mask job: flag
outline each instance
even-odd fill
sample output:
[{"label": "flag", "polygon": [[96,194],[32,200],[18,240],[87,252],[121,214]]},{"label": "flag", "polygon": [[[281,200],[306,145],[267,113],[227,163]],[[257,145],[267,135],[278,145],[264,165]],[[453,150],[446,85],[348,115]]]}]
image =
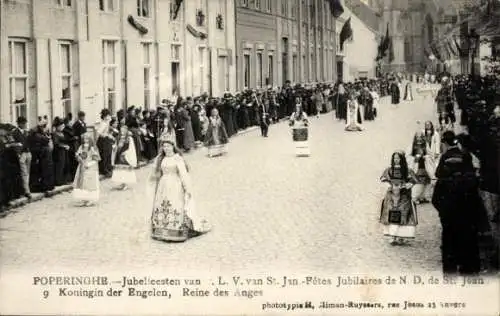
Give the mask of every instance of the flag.
[{"label": "flag", "polygon": [[389,55],[389,62],[392,63],[392,62],[395,58],[394,54],[394,50],[392,38],[388,39],[388,41],[389,45],[388,43]]},{"label": "flag", "polygon": [[353,36],[353,31],[351,27],[351,18],[349,18],[344,24],[341,31],[339,36],[340,44],[340,49],[343,50],[344,43],[345,41]]},{"label": "flag", "polygon": [[331,14],[336,18],[340,17],[343,14],[344,10],[344,9],[340,1],[341,0],[329,0]]},{"label": "flag", "polygon": [[173,14],[173,17],[171,17],[175,20],[177,18],[180,8],[182,4],[183,0],[176,0],[175,3],[175,10]]},{"label": "flag", "polygon": [[455,46],[454,45],[451,41],[451,39],[448,39],[447,42],[448,49],[453,57],[459,56],[458,55],[458,53]]},{"label": "flag", "polygon": [[377,61],[384,58],[386,56],[386,52],[389,47],[390,43],[389,30],[389,24],[387,24],[387,27],[386,34],[381,40],[381,42],[378,48],[378,50]]},{"label": "flag", "polygon": [[442,59],[442,57],[435,43],[431,43],[430,47],[433,55],[439,60],[441,61]]}]

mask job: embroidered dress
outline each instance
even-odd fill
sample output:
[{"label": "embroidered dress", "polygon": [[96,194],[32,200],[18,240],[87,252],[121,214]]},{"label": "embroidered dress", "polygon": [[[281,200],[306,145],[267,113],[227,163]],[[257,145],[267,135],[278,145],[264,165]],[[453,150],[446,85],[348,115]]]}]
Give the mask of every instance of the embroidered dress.
[{"label": "embroidered dress", "polygon": [[206,135],[206,140],[205,142],[208,149],[208,156],[210,157],[219,156],[227,152],[228,135],[225,128],[224,124],[220,117],[209,117],[209,124]]},{"label": "embroidered dress", "polygon": [[[177,154],[170,157],[156,158],[161,160],[159,174],[155,174],[156,183],[156,187],[151,220],[152,222],[152,238],[157,240],[182,242],[193,236],[202,234],[208,232],[211,228],[208,221],[198,216],[195,212],[194,199],[189,196],[191,192],[191,182],[183,158]],[[155,164],[157,167],[158,161]]]},{"label": "embroidered dress", "polygon": [[392,185],[388,190],[385,197],[382,202],[381,209],[380,222],[383,226],[383,232],[385,236],[389,236],[403,238],[414,238],[417,224],[418,224],[416,209],[411,197],[411,189],[407,189],[403,187],[406,183],[417,183],[413,171],[409,170],[409,174],[407,179],[403,179],[400,170],[396,168],[391,172],[391,168],[387,168],[381,177],[381,182],[388,182]]},{"label": "embroidered dress", "polygon": [[291,115],[289,125],[291,126],[292,136],[293,142],[295,146],[295,154],[298,156],[310,156],[309,137],[308,118],[305,112],[300,113],[295,112]]},{"label": "embroidered dress", "polygon": [[137,155],[133,139],[131,133],[127,133],[126,137],[119,136],[118,145],[117,145],[114,169],[113,174],[111,179],[114,183],[121,184],[133,184],[137,182],[135,171],[134,169],[137,167]]},{"label": "embroidered dress", "polygon": [[86,148],[82,144],[76,154],[76,158],[79,163],[75,176],[73,184],[73,199],[80,201],[97,202],[99,198],[100,187],[98,163],[100,160],[99,151],[94,147]]}]

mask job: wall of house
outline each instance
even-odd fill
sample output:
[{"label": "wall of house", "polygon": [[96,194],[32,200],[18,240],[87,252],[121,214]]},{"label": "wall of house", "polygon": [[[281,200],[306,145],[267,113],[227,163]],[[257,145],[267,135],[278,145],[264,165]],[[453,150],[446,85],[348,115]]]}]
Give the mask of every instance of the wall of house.
[{"label": "wall of house", "polygon": [[[63,116],[70,110],[74,117],[79,110],[86,111],[89,121],[98,120],[100,111],[106,106],[114,112],[132,105],[153,108],[163,99],[171,97],[174,89],[172,74],[172,61],[180,64],[178,94],[184,96],[197,95],[203,92],[211,92],[219,97],[226,90],[234,91],[236,87],[234,0],[208,0],[184,1],[175,20],[170,17],[171,6],[176,0],[150,0],[149,13],[144,17],[139,16],[136,0],[115,0],[113,9],[101,11],[98,1],[74,1],[71,6],[59,6],[52,1],[30,0],[17,1],[1,1],[1,49],[0,122],[14,122],[19,115],[10,101],[18,99],[9,86],[14,77],[10,74],[11,59],[16,60],[9,53],[10,42],[19,42],[26,50],[26,71],[22,74],[26,79],[26,90],[18,87],[17,95],[24,91],[27,96],[27,110],[20,114],[28,116],[30,126],[36,123],[37,116],[48,115],[51,120],[56,116]],[[63,99],[63,69],[61,44],[71,44],[71,108],[65,111]],[[109,41],[114,48],[114,57],[104,66],[103,41]],[[210,36],[206,39],[197,38],[187,31],[188,24]],[[198,54],[200,46],[206,48],[203,66],[205,70],[203,84],[200,78],[201,61]],[[200,28],[196,24],[196,11],[201,8],[206,16],[206,24]],[[143,35],[128,22],[129,16],[148,30]],[[216,29],[216,17],[220,14],[224,18],[223,30]],[[223,79],[217,70],[222,59],[226,70]],[[114,80],[106,80],[105,68],[114,73]],[[173,45],[179,46],[178,58],[172,55]],[[147,59],[145,51],[150,51]],[[66,97],[68,89],[64,89]]]}]

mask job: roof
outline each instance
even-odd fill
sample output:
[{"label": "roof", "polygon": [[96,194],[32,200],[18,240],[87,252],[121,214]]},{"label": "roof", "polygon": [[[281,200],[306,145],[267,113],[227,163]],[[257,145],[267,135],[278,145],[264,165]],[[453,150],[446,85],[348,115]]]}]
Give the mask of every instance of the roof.
[{"label": "roof", "polygon": [[378,12],[377,12],[368,6],[360,0],[345,0],[345,6],[355,15],[369,27],[375,31],[379,31],[380,22],[382,18],[381,17]]}]

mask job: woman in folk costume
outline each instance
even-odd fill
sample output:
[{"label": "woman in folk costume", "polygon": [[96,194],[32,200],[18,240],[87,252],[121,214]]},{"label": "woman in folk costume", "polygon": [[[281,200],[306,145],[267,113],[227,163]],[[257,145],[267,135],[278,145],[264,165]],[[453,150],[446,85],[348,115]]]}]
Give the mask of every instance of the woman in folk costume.
[{"label": "woman in folk costume", "polygon": [[298,96],[296,99],[296,109],[290,117],[289,121],[289,125],[292,129],[293,141],[295,145],[295,151],[297,156],[310,156],[309,140],[309,128],[308,130],[309,123],[307,115],[303,110],[301,100]]},{"label": "woman in folk costume", "polygon": [[428,156],[426,160],[426,168],[428,171],[432,181],[436,179],[435,176],[435,171],[440,158],[441,152],[441,135],[436,131],[432,122],[430,121],[426,121],[424,129],[424,135],[427,151]]},{"label": "woman in folk costume", "polygon": [[324,100],[323,92],[321,91],[320,87],[316,87],[312,96],[313,100],[315,104],[316,117],[319,118],[322,111],[323,105],[325,103]]},{"label": "woman in folk costume", "polygon": [[381,209],[380,222],[383,226],[384,235],[392,237],[391,241],[391,245],[399,245],[404,244],[407,239],[411,239],[415,237],[415,232],[418,221],[415,204],[412,202],[411,191],[412,187],[417,181],[414,172],[408,168],[406,161],[404,152],[399,151],[394,153],[391,158],[390,168],[385,169],[381,178],[382,182],[390,185],[382,202]]},{"label": "woman in folk costume", "polygon": [[409,155],[408,158],[409,164],[409,168],[415,173],[417,181],[412,190],[412,199],[417,204],[430,202],[426,195],[428,195],[429,188],[431,184],[431,174],[433,171],[429,169],[429,163],[427,162],[429,155],[424,133],[423,131],[417,131],[414,136],[412,144],[408,151]]},{"label": "woman in folk costume", "polygon": [[209,123],[205,139],[205,143],[208,149],[208,153],[209,157],[219,156],[227,152],[228,135],[226,131],[225,126],[221,118],[217,109],[213,108],[209,119]]},{"label": "woman in folk costume", "polygon": [[98,202],[100,189],[98,161],[100,161],[99,151],[94,144],[94,138],[91,132],[86,132],[82,137],[82,143],[76,153],[76,158],[79,164],[75,176],[73,184],[73,198],[77,201],[81,203],[81,206],[89,206]]},{"label": "woman in folk costume", "polygon": [[128,188],[128,185],[135,184],[137,180],[136,179],[135,169],[137,166],[137,155],[135,145],[132,137],[132,133],[128,130],[127,126],[123,125],[120,129],[120,133],[118,137],[116,150],[116,154],[114,158],[114,168],[113,175],[111,180],[118,185],[117,189],[124,190]]},{"label": "woman in folk costume", "polygon": [[414,100],[412,92],[412,86],[411,82],[407,82],[405,86],[404,101],[412,101]]},{"label": "woman in folk costume", "polygon": [[372,85],[372,86],[369,87],[370,94],[372,98],[373,102],[373,116],[374,120],[376,118],[378,113],[379,103],[380,97],[377,91],[379,89],[375,88],[377,87]]},{"label": "woman in folk costume", "polygon": [[363,129],[359,123],[358,124],[359,109],[359,105],[357,99],[357,94],[353,91],[351,93],[347,102],[347,114],[345,131],[362,131]]},{"label": "woman in folk costume", "polygon": [[160,152],[155,162],[154,169],[151,179],[155,185],[155,193],[153,203],[153,208],[151,220],[152,224],[152,238],[158,240],[174,242],[182,242],[191,237],[194,237],[210,231],[211,228],[207,220],[197,216],[195,212],[191,180],[189,173],[189,169],[179,151],[169,139],[165,138],[160,138]]}]

